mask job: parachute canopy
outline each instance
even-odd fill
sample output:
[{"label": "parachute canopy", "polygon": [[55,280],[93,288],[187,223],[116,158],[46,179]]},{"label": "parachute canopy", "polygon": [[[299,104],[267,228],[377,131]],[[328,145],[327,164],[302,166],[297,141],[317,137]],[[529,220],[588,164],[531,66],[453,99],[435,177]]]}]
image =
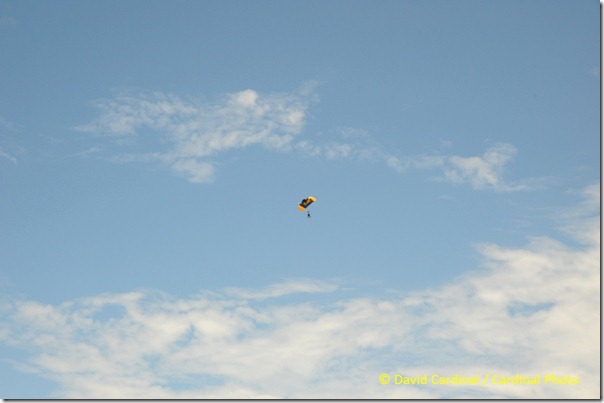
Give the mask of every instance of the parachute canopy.
[{"label": "parachute canopy", "polygon": [[308,197],[302,200],[298,207],[299,210],[306,210],[307,207],[311,204],[316,201],[316,198],[312,196],[308,196]]}]

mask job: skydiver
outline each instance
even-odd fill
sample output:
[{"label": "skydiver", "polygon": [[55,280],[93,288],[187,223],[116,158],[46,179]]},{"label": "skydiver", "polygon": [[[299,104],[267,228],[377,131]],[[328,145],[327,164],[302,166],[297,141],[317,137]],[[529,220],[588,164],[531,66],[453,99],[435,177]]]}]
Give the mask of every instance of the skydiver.
[{"label": "skydiver", "polygon": [[311,216],[310,213],[311,212],[307,211],[307,218],[309,218],[310,220]]}]

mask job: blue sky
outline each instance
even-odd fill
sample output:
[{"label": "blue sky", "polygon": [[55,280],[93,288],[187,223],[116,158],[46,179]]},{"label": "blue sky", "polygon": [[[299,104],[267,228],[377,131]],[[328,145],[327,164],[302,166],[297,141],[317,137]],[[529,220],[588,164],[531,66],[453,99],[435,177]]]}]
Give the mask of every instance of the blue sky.
[{"label": "blue sky", "polygon": [[[0,389],[4,398],[122,398],[237,397],[324,398],[599,397],[600,119],[600,4],[595,1],[103,1],[5,1],[0,2],[0,228],[0,310],[5,318],[0,326]],[[580,385],[404,386],[378,383],[381,373],[415,375],[555,374],[580,377]],[[316,196],[310,220],[296,208],[302,197]]]}]

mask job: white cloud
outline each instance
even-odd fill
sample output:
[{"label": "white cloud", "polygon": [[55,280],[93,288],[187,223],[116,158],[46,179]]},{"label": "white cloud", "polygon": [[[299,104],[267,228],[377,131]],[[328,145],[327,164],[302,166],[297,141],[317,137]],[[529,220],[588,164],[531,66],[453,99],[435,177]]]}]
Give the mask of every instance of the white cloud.
[{"label": "white cloud", "polygon": [[214,177],[214,165],[208,162],[200,162],[193,158],[188,159],[176,158],[171,167],[172,171],[183,174],[188,177],[189,181],[196,183],[208,183],[213,181]]},{"label": "white cloud", "polygon": [[577,193],[583,197],[583,202],[574,210],[559,213],[564,223],[561,229],[564,232],[584,243],[588,244],[600,234],[600,223],[590,219],[590,213],[594,211],[600,212],[600,184],[594,184]]},{"label": "white cloud", "polygon": [[445,158],[444,173],[446,178],[453,183],[470,183],[474,188],[479,189],[489,188],[502,191],[523,190],[527,188],[522,185],[511,185],[503,181],[502,172],[505,165],[510,162],[517,152],[516,148],[509,144],[498,144],[488,149],[482,156],[466,157],[452,156]]},{"label": "white cloud", "polygon": [[528,190],[529,186],[525,184],[518,184],[510,183],[504,179],[503,174],[505,166],[512,161],[517,152],[517,148],[509,144],[499,143],[485,151],[482,156],[470,156],[466,157],[455,155],[429,155],[401,157],[382,151],[376,153],[384,159],[388,166],[398,172],[405,172],[410,169],[419,170],[437,170],[442,171],[443,177],[438,179],[457,184],[468,184],[478,190],[486,189],[498,191],[509,191]]},{"label": "white cloud", "polygon": [[[592,230],[599,222],[599,192],[592,186],[585,193],[588,200],[567,217],[573,220],[573,233],[582,245],[571,247],[551,238],[533,238],[526,246],[512,249],[486,243],[476,247],[484,261],[484,267],[442,287],[384,297],[343,298],[337,284],[313,280],[294,280],[256,290],[234,288],[182,298],[152,291],[102,295],[53,305],[15,298],[0,305],[4,319],[0,325],[0,339],[12,346],[29,350],[30,360],[19,365],[59,384],[58,398],[342,398],[598,398],[600,394],[599,364],[600,316],[600,232]],[[413,385],[380,385],[378,378],[381,373],[415,376],[494,375],[513,377],[517,375],[542,376],[540,385]],[[579,377],[578,385],[544,384],[547,375]],[[329,296],[332,302],[317,303],[311,296],[314,292]],[[288,297],[293,293],[307,293],[301,303]]]},{"label": "white cloud", "polygon": [[0,115],[0,128],[2,128],[11,131],[16,131],[16,127],[15,124],[6,118],[4,116]]},{"label": "white cloud", "polygon": [[478,190],[511,191],[530,190],[528,183],[511,183],[505,180],[503,175],[506,165],[511,162],[518,150],[510,144],[501,143],[487,149],[482,156],[433,155],[411,156],[401,156],[387,150],[366,136],[359,138],[349,138],[349,136],[343,136],[345,141],[335,141],[331,140],[321,144],[317,144],[307,140],[299,141],[296,145],[297,149],[309,156],[333,159],[351,158],[385,163],[388,167],[399,173],[404,173],[410,170],[441,170],[443,175],[440,179],[455,184],[467,184]]},{"label": "white cloud", "polygon": [[5,152],[0,148],[0,159],[5,159],[15,164],[17,163],[17,159],[13,156]]},{"label": "white cloud", "polygon": [[298,141],[295,145],[295,149],[308,156],[324,158],[330,160],[353,159],[376,162],[387,161],[389,157],[395,158],[388,153],[365,131],[349,127],[338,127],[331,132],[329,138],[323,141],[314,141],[306,139]]},{"label": "white cloud", "polygon": [[482,156],[433,155],[407,156],[398,154],[375,141],[366,131],[350,127],[337,127],[331,131],[329,137],[322,141],[320,135],[313,140],[301,134],[308,114],[307,109],[315,98],[313,94],[315,83],[309,82],[293,93],[260,94],[250,89],[226,95],[216,102],[210,103],[183,99],[177,96],[158,92],[119,96],[111,100],[101,100],[94,104],[100,111],[99,117],[91,123],[77,127],[81,131],[106,134],[123,147],[135,145],[140,149],[151,148],[148,152],[125,153],[109,158],[119,162],[148,161],[160,162],[176,173],[195,183],[209,183],[213,181],[216,169],[212,159],[227,151],[256,146],[275,151],[297,151],[306,156],[331,160],[354,159],[364,161],[381,162],[397,172],[404,173],[410,170],[442,170],[442,179],[455,184],[468,184],[474,188],[501,191],[529,190],[528,184],[514,184],[504,180],[502,171],[518,152],[513,145],[501,143],[489,148]]},{"label": "white cloud", "polygon": [[400,158],[393,155],[385,156],[385,160],[388,166],[392,169],[400,173],[404,172],[409,168],[409,164]]},{"label": "white cloud", "polygon": [[332,292],[339,288],[335,284],[309,279],[304,280],[290,281],[285,283],[277,284],[270,286],[263,290],[257,291],[253,291],[236,288],[228,288],[224,291],[231,297],[245,299],[258,299],[275,298],[294,293],[315,293]]},{"label": "white cloud", "polygon": [[[0,160],[4,159],[9,161],[16,165],[18,159],[15,157],[15,153],[19,154],[24,152],[24,149],[22,147],[16,146],[14,142],[10,140],[8,136],[5,136],[3,132],[17,132],[18,130],[16,125],[5,117],[1,115],[0,116]],[[7,148],[11,149],[16,152],[12,152],[7,151]]]},{"label": "white cloud", "polygon": [[175,172],[187,176],[190,181],[197,183],[212,182],[215,168],[210,158],[227,151],[257,145],[273,150],[285,150],[291,147],[293,138],[300,133],[305,122],[308,106],[312,98],[311,84],[303,86],[298,92],[290,94],[281,93],[262,95],[251,89],[229,94],[218,102],[211,104],[185,100],[177,96],[160,93],[146,93],[135,96],[123,95],[111,100],[99,100],[95,105],[101,112],[99,117],[91,123],[76,128],[81,131],[105,134],[115,138],[117,143],[126,146],[134,144],[145,148],[152,142],[160,143],[149,153],[128,154],[127,160],[156,160],[166,164]]}]

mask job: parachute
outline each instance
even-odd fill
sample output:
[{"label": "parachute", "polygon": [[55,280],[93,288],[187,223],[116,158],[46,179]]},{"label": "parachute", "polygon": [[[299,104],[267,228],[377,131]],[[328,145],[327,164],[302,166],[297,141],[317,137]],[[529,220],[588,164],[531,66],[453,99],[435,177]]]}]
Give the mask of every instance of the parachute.
[{"label": "parachute", "polygon": [[304,210],[311,204],[316,201],[316,198],[312,196],[308,196],[308,197],[302,200],[298,206],[298,209],[303,211]]}]

